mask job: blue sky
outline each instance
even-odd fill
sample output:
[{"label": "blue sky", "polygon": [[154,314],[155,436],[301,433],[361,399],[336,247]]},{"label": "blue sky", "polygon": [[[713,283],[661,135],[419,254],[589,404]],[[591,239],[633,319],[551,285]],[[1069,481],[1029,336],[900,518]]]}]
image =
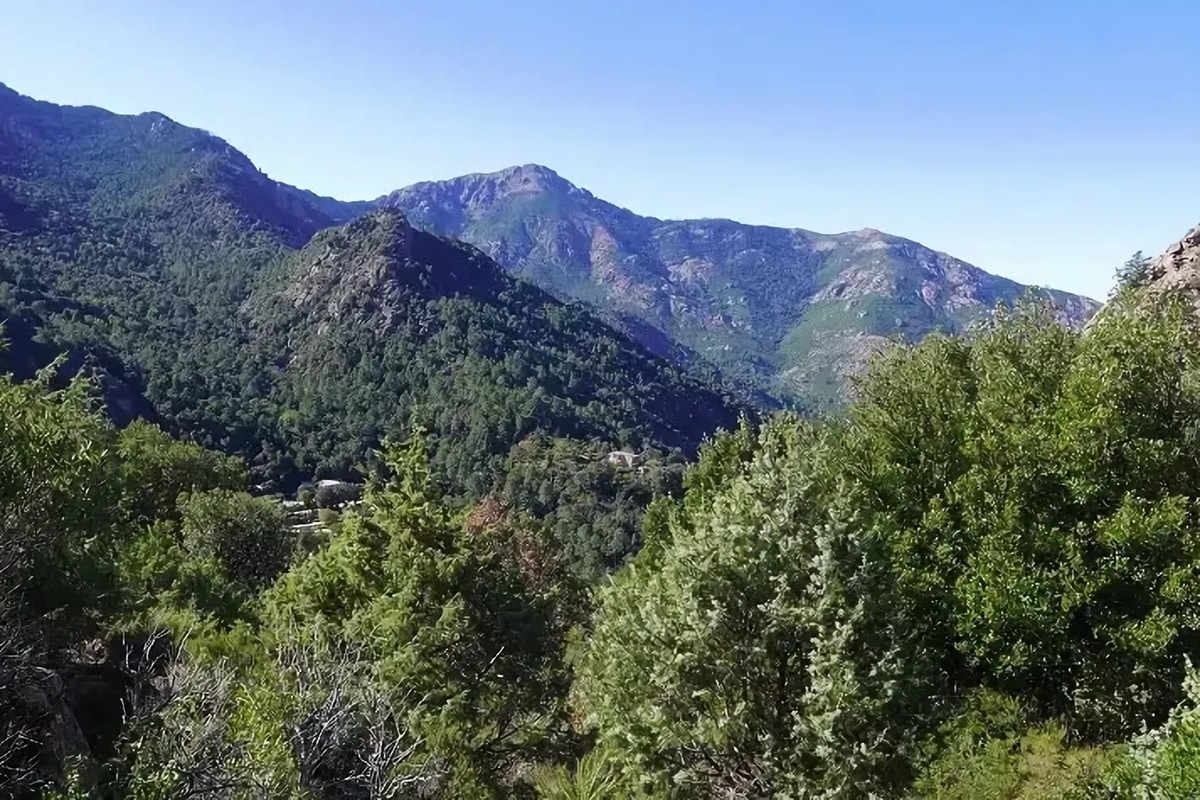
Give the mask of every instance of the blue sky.
[{"label": "blue sky", "polygon": [[8,0],[0,29],[0,82],[40,99],[133,112],[155,110],[225,137],[274,178],[343,198],[370,198],[412,182],[536,161],[618,205],[663,218],[714,216],[828,232],[871,227],[903,235],[1014,279],[1105,296],[1115,268],[1137,248],[1156,254],[1200,221],[1200,54],[1180,32],[1200,27],[1200,3],[1191,2],[838,0],[756,0],[752,2],[649,0],[375,0],[176,3],[172,2]]}]

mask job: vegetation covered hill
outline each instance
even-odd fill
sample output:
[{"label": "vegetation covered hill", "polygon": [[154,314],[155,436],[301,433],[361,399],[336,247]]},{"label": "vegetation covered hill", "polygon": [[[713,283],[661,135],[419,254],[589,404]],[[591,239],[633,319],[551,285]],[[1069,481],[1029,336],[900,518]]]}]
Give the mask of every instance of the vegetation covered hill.
[{"label": "vegetation covered hill", "polygon": [[479,252],[412,231],[396,214],[373,215],[345,228],[328,230],[364,210],[272,181],[223,140],[155,114],[120,116],[95,108],[66,107],[35,101],[0,86],[0,314],[11,342],[2,365],[24,377],[62,352],[70,355],[63,377],[84,366],[99,372],[115,420],[152,415],[174,433],[246,458],[256,480],[288,486],[309,475],[350,475],[385,435],[423,424],[434,442],[435,463],[457,492],[478,495],[490,489],[511,445],[533,432],[605,441],[609,446],[694,451],[704,437],[735,422],[738,404],[603,325],[599,320],[504,274]]},{"label": "vegetation covered hill", "polygon": [[398,211],[380,211],[318,234],[298,255],[282,279],[249,299],[255,346],[275,365],[271,398],[286,410],[285,430],[303,462],[329,464],[344,473],[363,457],[362,442],[379,442],[387,433],[420,427],[434,435],[434,465],[451,486],[478,496],[490,489],[512,444],[536,433],[603,442],[640,451],[654,446],[690,454],[711,432],[736,425],[736,403],[717,394],[684,371],[611,330],[583,308],[565,305],[528,283],[514,279],[474,248],[412,229]]},{"label": "vegetation covered hill", "polygon": [[[933,331],[956,333],[986,316],[1000,302],[1010,304],[1029,289],[906,239],[871,230],[832,235],[715,220],[672,221],[643,217],[597,198],[543,166],[527,165],[498,172],[416,184],[381,198],[383,204],[404,209],[414,225],[474,243],[507,268],[562,297],[581,298],[620,320],[644,343],[668,353],[672,343],[699,354],[725,371],[794,400],[823,407],[844,400],[847,376],[859,373],[887,336],[914,341]],[[1098,306],[1087,298],[1036,288],[1033,296],[1054,304],[1064,323],[1078,328]]]}]

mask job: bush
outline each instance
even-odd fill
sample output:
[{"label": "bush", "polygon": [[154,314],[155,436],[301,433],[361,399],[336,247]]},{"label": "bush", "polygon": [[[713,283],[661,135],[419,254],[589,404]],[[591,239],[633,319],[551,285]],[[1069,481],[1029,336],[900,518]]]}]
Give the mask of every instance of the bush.
[{"label": "bush", "polygon": [[970,694],[956,716],[943,725],[926,747],[935,758],[924,769],[914,785],[913,795],[948,800],[1002,800],[1085,797],[1095,795],[1088,790],[1097,785],[1108,768],[1118,758],[1116,749],[1093,746],[1071,746],[1066,743],[1066,731],[1059,721],[1036,723],[1029,705],[1019,700],[987,689]]},{"label": "bush", "polygon": [[182,545],[187,553],[196,558],[213,561],[221,567],[230,580],[252,587],[259,587],[273,580],[286,569],[291,560],[295,547],[278,506],[270,501],[227,490],[185,494],[180,500]]},{"label": "bush", "polygon": [[896,792],[905,782],[907,753],[923,722],[915,713],[932,689],[923,651],[903,640],[911,626],[891,594],[878,550],[888,534],[832,494],[826,465],[841,446],[836,433],[814,430],[805,423],[780,419],[762,431],[755,457],[743,463],[740,449],[720,440],[705,452],[698,470],[712,478],[701,497],[692,498],[667,521],[669,545],[640,554],[600,593],[594,635],[576,681],[576,696],[587,723],[619,762],[627,793],[683,791],[686,796],[813,796]]},{"label": "bush", "polygon": [[1184,685],[1185,698],[1161,727],[1142,734],[1134,739],[1127,757],[1110,771],[1106,785],[1113,793],[1125,796],[1176,798],[1192,798],[1200,796],[1200,672],[1189,669]]}]

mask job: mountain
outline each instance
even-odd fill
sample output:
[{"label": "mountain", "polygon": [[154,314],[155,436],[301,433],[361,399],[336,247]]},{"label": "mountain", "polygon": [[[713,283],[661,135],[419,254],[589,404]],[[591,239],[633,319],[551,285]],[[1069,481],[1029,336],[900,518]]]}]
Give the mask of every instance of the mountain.
[{"label": "mountain", "polygon": [[512,277],[475,248],[413,229],[399,212],[384,209],[316,235],[291,264],[287,278],[249,300],[257,343],[280,365],[275,400],[292,411],[288,428],[300,448],[346,468],[362,455],[359,443],[376,440],[411,421],[438,434],[433,463],[455,485],[482,494],[495,470],[483,469],[491,458],[496,469],[514,443],[538,432],[640,449],[655,446],[691,453],[709,433],[736,425],[736,405],[672,364],[605,326],[584,306],[564,304],[531,284]]},{"label": "mountain", "polygon": [[741,406],[607,326],[584,308],[570,306],[507,274],[476,249],[414,231],[399,213],[382,212],[360,217],[367,205],[342,203],[272,180],[224,140],[156,113],[122,116],[98,108],[61,106],[37,101],[0,86],[0,318],[12,331],[2,367],[28,373],[60,354],[100,372],[109,386],[129,386],[125,417],[151,409],[169,430],[246,458],[257,478],[292,483],[309,474],[348,475],[383,436],[421,425],[428,431],[433,458],[458,488],[484,492],[513,443],[533,433],[594,439],[616,447],[657,447],[692,452],[706,436],[735,422]]},{"label": "mountain", "polygon": [[984,317],[997,303],[1012,303],[1027,292],[1056,305],[1065,324],[1081,326],[1099,305],[1092,300],[1062,292],[1026,287],[909,240],[870,229],[831,235],[712,219],[673,221],[641,216],[593,196],[544,166],[525,165],[496,172],[415,184],[379,199],[381,205],[402,209],[414,225],[473,243],[517,276],[528,278],[554,294],[590,302],[649,347],[663,351],[671,342],[697,353],[727,372],[789,398],[823,407],[842,399],[849,379],[888,336],[915,340],[934,330],[955,332]]}]

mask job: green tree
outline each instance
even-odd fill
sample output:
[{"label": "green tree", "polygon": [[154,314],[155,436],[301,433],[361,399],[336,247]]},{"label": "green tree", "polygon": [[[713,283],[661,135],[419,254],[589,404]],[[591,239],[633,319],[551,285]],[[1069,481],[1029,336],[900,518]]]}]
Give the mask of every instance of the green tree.
[{"label": "green tree", "polygon": [[266,613],[276,636],[311,636],[320,641],[361,643],[401,716],[422,744],[411,756],[418,761],[433,758],[446,765],[445,792],[454,797],[482,797],[497,793],[511,766],[535,759],[553,732],[562,731],[566,674],[562,662],[562,634],[554,624],[555,615],[526,576],[506,565],[507,560],[485,535],[469,536],[432,492],[423,450],[415,443],[388,456],[392,479],[367,490],[362,511],[348,514],[330,545],[289,572],[269,594]]},{"label": "green tree", "polygon": [[1136,288],[1145,285],[1149,278],[1149,271],[1151,260],[1139,250],[1130,257],[1116,272],[1116,285],[1113,290],[1113,296],[1124,290]]},{"label": "green tree", "polygon": [[[888,791],[904,784],[906,743],[919,726],[911,704],[928,692],[921,651],[906,647],[904,620],[895,606],[877,552],[886,533],[859,516],[850,503],[830,502],[836,485],[825,465],[839,449],[838,435],[781,418],[764,429],[753,457],[743,463],[744,447],[716,444],[701,459],[703,503],[693,502],[671,520],[671,544],[648,560],[639,555],[600,595],[595,631],[577,681],[576,697],[599,742],[619,757],[627,789],[707,797],[713,791],[750,796]],[[735,463],[712,463],[710,459],[733,459]]]},{"label": "green tree", "polygon": [[885,359],[864,383],[847,444],[846,461],[870,508],[897,533],[888,539],[888,557],[905,604],[923,628],[926,647],[943,654],[947,673],[1034,700],[1043,715],[1067,714],[1070,734],[1118,740],[1145,720],[1160,719],[1178,698],[1179,668],[1196,632],[1195,493],[1200,466],[1194,442],[1200,404],[1195,371],[1196,336],[1176,306],[1157,313],[1113,314],[1081,337],[1062,329],[1045,313],[1028,308],[1003,316],[973,341],[933,339]]},{"label": "green tree", "polygon": [[51,392],[44,385],[52,373],[47,370],[39,381],[19,385],[0,375],[0,533],[0,600],[6,609],[6,628],[31,627],[31,638],[51,649],[73,641],[89,624],[85,611],[94,607],[107,587],[104,572],[105,554],[111,547],[120,520],[116,510],[118,496],[109,424],[95,411],[87,382],[76,381],[64,390]]},{"label": "green tree", "polygon": [[246,485],[245,469],[237,460],[194,444],[173,439],[156,426],[139,420],[133,422],[118,435],[117,450],[120,459],[123,490],[121,509],[123,514],[134,522],[141,523],[173,516],[180,496],[186,493],[218,489],[235,490],[244,489]]},{"label": "green tree", "polygon": [[179,501],[181,543],[185,551],[194,558],[213,561],[220,566],[229,581],[253,588],[261,587],[271,582],[286,569],[295,551],[295,542],[284,523],[281,510],[273,501],[223,489],[204,492],[193,492],[182,496]]}]

